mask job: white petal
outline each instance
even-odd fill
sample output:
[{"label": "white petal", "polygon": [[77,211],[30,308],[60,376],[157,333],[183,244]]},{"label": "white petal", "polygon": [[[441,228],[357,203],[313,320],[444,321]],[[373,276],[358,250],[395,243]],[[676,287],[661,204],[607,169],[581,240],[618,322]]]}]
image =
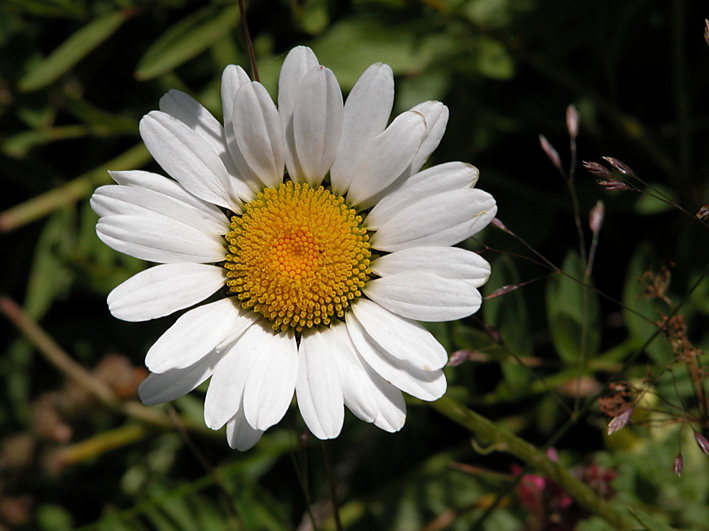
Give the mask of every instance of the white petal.
[{"label": "white petal", "polygon": [[397,431],[403,427],[406,416],[406,408],[404,399],[400,391],[380,376],[365,362],[361,358],[354,345],[344,324],[338,324],[332,328],[332,335],[340,342],[337,346],[333,344],[332,355],[337,359],[345,404],[357,417],[366,422],[373,422],[379,427],[391,432]]},{"label": "white petal", "polygon": [[140,187],[109,185],[100,187],[95,191],[91,198],[91,205],[95,212],[102,216],[117,214],[151,217],[156,214],[172,219],[180,223],[185,224],[204,233],[219,235],[227,233],[229,225],[227,218],[222,214],[220,218],[206,213],[201,209],[159,192]]},{"label": "white petal", "polygon": [[491,269],[489,263],[477,254],[460,248],[450,247],[413,247],[382,256],[371,262],[371,270],[380,277],[392,275],[404,272],[430,272],[444,278],[455,279],[465,279],[475,287],[479,287],[486,283],[490,275]]},{"label": "white petal", "polygon": [[309,47],[299,46],[292,49],[287,56],[281,69],[279,80],[278,103],[278,110],[282,123],[286,153],[286,165],[290,177],[297,182],[303,182],[303,172],[297,156],[293,120],[293,114],[296,102],[296,97],[302,80],[311,69],[316,68],[319,64],[315,55]]},{"label": "white petal", "polygon": [[107,299],[109,309],[114,317],[127,321],[143,321],[168,315],[176,311],[193,305],[207,298],[224,285],[224,268],[202,264],[180,263],[174,264],[159,265],[138,273],[112,290]]},{"label": "white petal", "polygon": [[213,370],[220,357],[219,353],[213,351],[192,365],[186,368],[170,370],[161,374],[151,373],[141,384],[138,391],[141,401],[146,405],[154,405],[174,400],[192,391],[210,377]]},{"label": "white petal", "polygon": [[302,80],[309,71],[319,65],[317,58],[310,48],[303,46],[297,46],[290,51],[285,59],[280,72],[279,80],[278,103],[278,110],[284,125],[289,121],[295,107],[296,99],[300,84]]},{"label": "white petal", "polygon": [[243,68],[237,65],[228,65],[223,72],[221,82],[221,95],[223,115],[225,124],[232,122],[233,114],[233,105],[234,99],[239,88],[243,85],[251,82],[250,78]]},{"label": "white petal", "polygon": [[190,193],[176,181],[158,174],[139,170],[133,170],[131,171],[109,171],[109,173],[116,182],[123,186],[136,187],[154,191],[174,198],[192,207],[201,211],[203,215],[213,218],[220,226],[228,227],[228,221],[226,217],[220,209],[214,205],[201,199]]},{"label": "white petal", "polygon": [[480,190],[471,188],[446,192],[424,201],[410,205],[387,220],[373,236],[371,240],[372,247],[378,250],[392,252],[403,249],[422,246],[448,246],[453,245],[471,236],[486,227],[495,216],[497,208],[494,198],[489,194]]},{"label": "white petal", "polygon": [[386,128],[394,101],[394,85],[393,72],[387,64],[377,63],[369,67],[357,81],[349,95],[344,106],[343,131],[339,149],[331,170],[331,179],[333,191],[338,194],[345,196],[353,179],[355,166],[362,152],[376,136],[383,132]]},{"label": "white petal", "polygon": [[418,173],[403,181],[399,187],[380,199],[367,216],[366,223],[368,229],[377,230],[388,220],[405,208],[415,203],[427,200],[432,202],[436,196],[448,191],[474,187],[479,177],[478,169],[469,164],[461,162],[450,162],[438,165]]},{"label": "white petal", "polygon": [[173,369],[180,369],[192,365],[219,345],[227,334],[237,330],[242,332],[252,324],[253,319],[247,314],[240,312],[235,305],[235,301],[230,298],[226,298],[191,310],[182,315],[152,346],[147,353],[145,363],[150,371],[160,373]]},{"label": "white petal", "polygon": [[259,430],[265,430],[280,421],[285,414],[293,398],[298,370],[298,358],[295,337],[292,332],[283,332],[275,334],[264,326],[260,348],[260,354],[254,362],[251,368],[244,392],[243,402],[246,419],[253,428]]},{"label": "white petal", "polygon": [[222,126],[219,122],[209,111],[193,98],[178,90],[172,89],[160,99],[160,110],[175,117],[187,125],[209,144],[218,155],[231,178],[231,184],[235,195],[236,205],[240,207],[240,200],[250,197],[250,189],[248,185],[243,179],[228,150],[224,133]]},{"label": "white petal", "polygon": [[482,299],[478,290],[465,280],[444,278],[428,272],[405,272],[376,279],[367,283],[363,290],[369,298],[390,311],[406,318],[432,322],[455,320],[471,315],[479,309]]},{"label": "white petal", "polygon": [[343,392],[336,360],[333,356],[333,351],[339,346],[339,342],[328,329],[305,332],[302,336],[299,349],[298,376],[296,383],[296,395],[299,409],[307,426],[314,435],[321,439],[331,439],[337,437],[341,431],[344,420],[344,405]]},{"label": "white petal", "polygon": [[264,340],[264,327],[260,324],[248,328],[227,350],[215,369],[206,395],[204,411],[206,425],[213,429],[219,429],[231,418],[237,413],[237,409],[241,407],[245,385],[250,376],[251,368],[257,357],[271,355],[263,350]]},{"label": "white petal", "polygon": [[366,331],[352,311],[346,314],[347,330],[358,352],[370,367],[383,378],[399,389],[422,400],[430,401],[438,399],[446,392],[446,380],[442,370],[424,371],[416,368],[410,363],[395,358],[377,344]]},{"label": "white petal", "polygon": [[233,192],[229,175],[219,155],[206,140],[184,123],[171,115],[158,111],[153,111],[141,119],[139,127],[141,136],[151,154],[161,167],[191,193],[204,200],[223,207],[238,211],[240,204]]},{"label": "white petal", "polygon": [[245,418],[243,411],[243,407],[240,407],[238,412],[227,424],[226,434],[228,443],[231,448],[241,451],[246,451],[255,445],[260,439],[263,433],[263,430],[254,430],[248,423]]},{"label": "white petal", "polygon": [[420,169],[433,152],[438,146],[445,132],[447,126],[449,115],[448,108],[440,102],[434,101],[427,101],[415,106],[410,110],[419,112],[425,116],[427,129],[425,136],[417,153],[406,172],[406,175],[412,175],[420,170]]},{"label": "white petal", "polygon": [[386,130],[375,137],[367,147],[363,149],[358,160],[355,164],[353,171],[353,176],[347,196],[348,201],[363,208],[371,206],[368,201],[373,197],[392,183],[412,161],[420,145],[426,130],[425,118],[418,112],[408,111],[398,116]]},{"label": "white petal", "polygon": [[243,85],[239,88],[234,101],[234,132],[238,147],[245,161],[255,176],[267,187],[277,187],[283,180],[283,173],[285,156],[282,126],[278,112],[266,89],[258,81]]},{"label": "white petal", "polygon": [[293,131],[298,164],[294,168],[289,167],[289,176],[296,182],[306,182],[313,187],[319,186],[332,165],[340,143],[343,118],[343,106],[341,90],[333,73],[328,69],[321,67],[310,71],[301,82],[293,114]]},{"label": "white petal", "polygon": [[223,260],[226,254],[224,246],[218,235],[208,234],[166,217],[157,215],[151,216],[111,215],[100,218],[96,228],[98,237],[111,248],[139,259],[161,263],[190,262],[211,263]]},{"label": "white petal", "polygon": [[370,337],[384,350],[397,359],[408,362],[418,369],[428,371],[440,369],[445,365],[448,359],[446,351],[430,332],[416,322],[395,315],[375,302],[360,298],[352,307],[353,312]]}]

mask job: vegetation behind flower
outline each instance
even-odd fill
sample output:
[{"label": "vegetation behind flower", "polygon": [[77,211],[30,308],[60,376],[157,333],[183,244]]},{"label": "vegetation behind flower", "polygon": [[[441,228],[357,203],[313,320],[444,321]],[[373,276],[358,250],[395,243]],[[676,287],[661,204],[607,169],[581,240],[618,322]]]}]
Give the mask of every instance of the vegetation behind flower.
[{"label": "vegetation behind flower", "polygon": [[[706,364],[709,306],[707,210],[709,51],[702,36],[705,14],[694,4],[669,11],[663,2],[425,2],[415,5],[376,1],[345,4],[324,0],[295,4],[255,2],[247,9],[262,81],[273,94],[283,56],[294,44],[309,44],[347,91],[369,63],[390,63],[397,77],[396,114],[424,100],[443,100],[452,111],[447,134],[429,164],[462,159],[478,166],[501,209],[497,226],[464,246],[482,252],[494,267],[481,313],[463,321],[430,327],[457,362],[446,370],[450,388],[447,395],[543,450],[556,448],[559,468],[572,472],[600,470],[613,482],[584,480],[612,497],[639,528],[701,528],[708,519]],[[311,513],[323,528],[333,527],[326,465],[317,440],[298,437],[305,429],[294,411],[250,453],[238,456],[224,447],[222,435],[203,428],[200,396],[184,397],[171,409],[145,409],[134,401],[145,351],[172,320],[135,324],[113,320],[105,309],[105,294],[145,265],[101,246],[87,199],[93,188],[109,180],[106,169],[154,168],[138,136],[137,122],[168,89],[180,88],[219,114],[219,75],[226,64],[249,65],[236,4],[224,2],[7,1],[0,6],[0,96],[3,258],[2,312],[22,326],[23,335],[4,327],[0,408],[0,527],[27,529],[125,529],[308,528]],[[530,507],[508,446],[469,432],[420,403],[411,402],[405,431],[391,436],[347,418],[342,436],[328,445],[343,526],[356,529],[531,528],[550,516],[551,505]],[[543,471],[528,468],[522,472],[541,485],[560,485]],[[599,518],[584,512],[583,529],[609,528]],[[21,320],[10,299],[19,300],[30,323]]]}]

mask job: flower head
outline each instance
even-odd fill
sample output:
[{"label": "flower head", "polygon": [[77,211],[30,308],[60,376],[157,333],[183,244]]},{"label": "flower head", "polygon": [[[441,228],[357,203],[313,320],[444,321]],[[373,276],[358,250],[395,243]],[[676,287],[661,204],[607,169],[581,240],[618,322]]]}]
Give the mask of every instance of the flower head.
[{"label": "flower head", "polygon": [[398,431],[406,421],[402,390],[423,400],[435,400],[444,394],[446,351],[418,321],[445,321],[475,313],[482,302],[478,289],[491,273],[488,263],[476,254],[453,246],[484,228],[495,217],[496,203],[489,194],[475,188],[478,169],[458,161],[419,171],[444,134],[449,111],[440,102],[425,102],[389,121],[394,95],[392,70],[382,63],[367,68],[344,103],[335,75],[320,64],[311,50],[300,46],[289,53],[281,69],[277,108],[264,87],[237,66],[226,67],[222,78],[223,126],[194,99],[173,89],[160,100],[160,109],[143,117],[139,133],[156,161],[171,178],[143,171],[110,172],[117,184],[98,188],[90,201],[98,215],[97,236],[115,250],[158,264],[130,278],[112,291],[107,300],[112,315],[131,322],[163,317],[192,306],[152,345],[145,359],[151,373],[140,387],[140,397],[147,405],[169,401],[186,394],[211,377],[205,399],[205,423],[214,430],[226,425],[229,445],[242,450],[254,445],[264,431],[281,420],[295,395],[306,425],[319,438],[336,438],[343,425],[345,406],[361,419],[388,431]]}]

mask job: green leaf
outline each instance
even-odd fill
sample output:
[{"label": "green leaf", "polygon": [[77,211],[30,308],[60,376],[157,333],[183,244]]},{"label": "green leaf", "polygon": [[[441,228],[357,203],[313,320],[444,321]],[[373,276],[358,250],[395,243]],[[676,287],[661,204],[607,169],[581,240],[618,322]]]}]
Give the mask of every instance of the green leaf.
[{"label": "green leaf", "polygon": [[[628,331],[632,337],[643,343],[648,340],[657,329],[656,322],[661,318],[662,314],[669,311],[667,305],[657,300],[649,300],[644,296],[645,286],[641,279],[643,274],[658,267],[652,247],[648,242],[639,245],[630,261],[626,275],[623,290],[624,318]],[[664,335],[658,334],[652,342],[646,348],[646,352],[656,363],[665,364],[672,355],[671,346]]]},{"label": "green leaf", "polygon": [[661,184],[652,183],[652,186],[656,191],[648,189],[646,193],[642,193],[635,204],[635,212],[641,215],[654,215],[670,211],[674,209],[673,205],[667,202],[652,196],[658,196],[661,194],[668,198],[671,202],[676,200],[676,195],[673,190]]},{"label": "green leaf", "polygon": [[627,508],[630,513],[646,531],[673,531],[673,528],[646,512],[638,508],[628,506]]},{"label": "green leaf", "polygon": [[562,267],[563,274],[558,274],[550,279],[547,286],[547,313],[552,340],[559,357],[567,363],[576,364],[583,357],[589,359],[598,353],[600,345],[600,311],[597,295],[591,287],[587,288],[582,285],[584,278],[584,266],[578,254],[572,251],[567,254]]},{"label": "green leaf", "polygon": [[56,49],[45,59],[33,65],[29,71],[18,83],[18,90],[28,92],[44,88],[70,69],[116,31],[128,17],[122,12],[113,12],[97,18],[85,26],[74,34]]},{"label": "green leaf", "polygon": [[350,89],[365,69],[375,62],[382,62],[388,64],[396,75],[417,73],[425,70],[429,64],[441,61],[444,56],[454,50],[456,43],[450,35],[439,33],[419,36],[408,26],[384,26],[372,19],[360,18],[358,19],[346,19],[330,27],[327,32],[313,42],[312,47],[321,63],[331,68],[337,76],[342,88],[346,91]]},{"label": "green leaf", "polygon": [[202,9],[174,25],[155,42],[145,53],[139,62],[135,75],[137,79],[144,80],[152,79],[168,72],[188,61],[207,49],[217,40],[234,28],[239,19],[239,10],[234,4],[219,11],[211,6]]},{"label": "green leaf", "polygon": [[[487,300],[482,305],[485,323],[496,329],[500,334],[510,352],[518,357],[531,357],[534,351],[531,329],[527,313],[525,301],[520,290],[515,290],[502,296]],[[500,256],[493,261],[491,277],[483,292],[487,295],[504,286],[520,283],[519,275],[513,262],[506,256]],[[508,355],[506,360],[500,364],[507,384],[511,391],[520,390],[527,386],[530,380],[530,372]]]}]

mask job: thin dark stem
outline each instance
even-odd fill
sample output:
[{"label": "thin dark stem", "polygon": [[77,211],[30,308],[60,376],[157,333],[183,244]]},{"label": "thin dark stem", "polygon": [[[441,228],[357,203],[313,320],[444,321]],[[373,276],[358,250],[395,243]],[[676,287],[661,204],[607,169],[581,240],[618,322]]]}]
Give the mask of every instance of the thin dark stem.
[{"label": "thin dark stem", "polygon": [[254,52],[244,8],[243,0],[238,0],[238,2],[242,24],[246,41],[247,47],[252,68],[253,78],[256,81],[260,81]]},{"label": "thin dark stem", "polygon": [[333,469],[331,463],[329,448],[326,441],[321,441],[325,466],[327,476],[334,519],[337,531],[343,531],[343,529],[339,513],[339,506],[337,497],[336,486]]},{"label": "thin dark stem", "polygon": [[228,509],[237,522],[240,521],[239,515],[233,501],[233,496],[219,476],[217,471],[206,458],[191,438],[174,406],[170,405],[168,409],[168,413],[175,424],[184,442],[203,467],[207,473],[211,474],[214,482],[218,487],[224,496]]}]

